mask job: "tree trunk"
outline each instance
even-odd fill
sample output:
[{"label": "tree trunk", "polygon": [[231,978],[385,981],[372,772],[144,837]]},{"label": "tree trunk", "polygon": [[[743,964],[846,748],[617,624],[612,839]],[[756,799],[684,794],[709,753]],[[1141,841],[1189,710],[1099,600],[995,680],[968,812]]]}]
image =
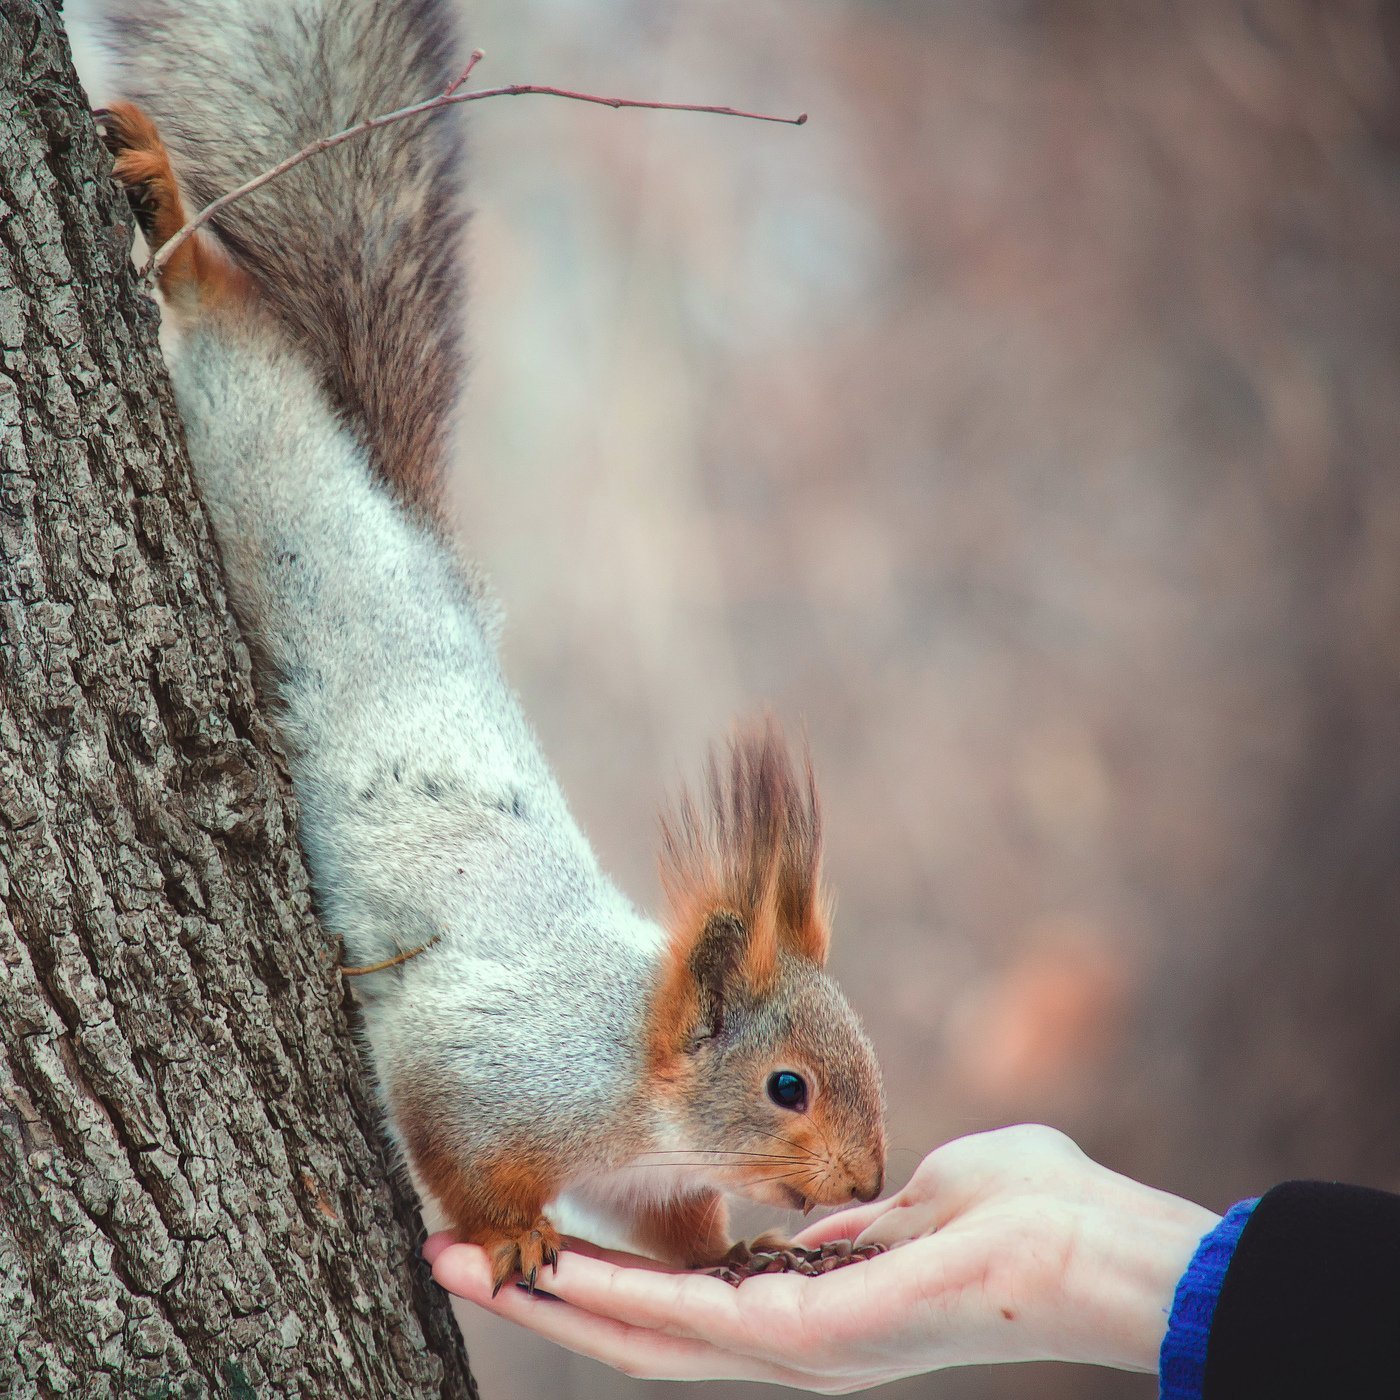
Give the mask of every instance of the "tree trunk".
[{"label": "tree trunk", "polygon": [[315,924],[285,773],[251,688],[248,658],[229,613],[208,528],[196,500],[155,336],[155,315],[128,268],[129,230],[50,3],[0,0],[0,958],[0,1394],[20,1396],[470,1396],[476,1393],[451,1315],[415,1256],[417,1219],[409,1190],[389,1181],[374,1108],[361,1079],[332,937]]}]

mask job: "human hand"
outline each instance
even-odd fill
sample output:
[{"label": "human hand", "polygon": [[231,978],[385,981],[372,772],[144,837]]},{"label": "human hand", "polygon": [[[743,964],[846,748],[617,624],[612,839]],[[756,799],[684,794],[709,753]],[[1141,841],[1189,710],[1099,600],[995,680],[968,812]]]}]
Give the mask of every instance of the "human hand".
[{"label": "human hand", "polygon": [[1053,1358],[1154,1372],[1175,1287],[1199,1240],[1219,1219],[1207,1210],[1120,1176],[1089,1160],[1067,1137],[1049,1128],[1026,1126],[959,1139],[931,1153],[896,1197],[832,1215],[796,1237],[804,1245],[845,1237],[895,1246],[887,1253],[817,1278],[781,1273],[748,1279],[738,1288],[702,1274],[670,1272],[648,1261],[564,1253],[543,1297],[510,1287],[492,1300],[489,1267],[481,1250],[436,1236],[424,1247],[438,1282],[451,1291],[559,1343],[641,1378],[749,1378],[839,1395],[913,1374],[963,1365]]}]

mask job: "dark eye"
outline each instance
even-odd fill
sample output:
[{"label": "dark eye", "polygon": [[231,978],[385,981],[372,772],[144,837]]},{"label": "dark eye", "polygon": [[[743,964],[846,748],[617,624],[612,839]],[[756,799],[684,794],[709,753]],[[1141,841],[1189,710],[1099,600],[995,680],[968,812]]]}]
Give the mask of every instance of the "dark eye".
[{"label": "dark eye", "polygon": [[773,1073],[767,1081],[767,1094],[774,1103],[786,1109],[800,1111],[806,1107],[807,1099],[807,1084],[801,1076],[791,1071],[784,1070]]}]

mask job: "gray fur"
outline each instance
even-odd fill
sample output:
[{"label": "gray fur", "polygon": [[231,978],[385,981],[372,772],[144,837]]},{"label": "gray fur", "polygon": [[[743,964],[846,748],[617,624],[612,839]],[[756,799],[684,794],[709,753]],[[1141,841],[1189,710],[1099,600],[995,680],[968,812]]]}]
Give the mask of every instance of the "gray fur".
[{"label": "gray fur", "polygon": [[[460,204],[455,134],[442,122],[431,133],[405,126],[309,164],[219,220],[220,238],[268,296],[268,316],[211,315],[181,337],[171,370],[195,469],[239,614],[270,679],[302,813],[301,831],[327,927],[343,939],[349,965],[374,964],[437,939],[432,947],[394,968],[356,979],[370,1055],[391,1123],[411,1098],[463,1168],[537,1143],[591,1212],[622,1219],[634,1205],[713,1183],[748,1187],[713,1149],[768,1152],[785,1115],[764,1097],[765,1076],[794,1052],[836,1106],[834,1153],[861,1182],[884,1160],[879,1078],[868,1044],[839,992],[813,965],[792,966],[768,1005],[739,1007],[733,1032],[698,1051],[699,1087],[685,1103],[648,1079],[647,1013],[668,949],[664,930],[638,914],[601,872],[498,665],[494,609],[427,519],[461,367],[452,298]],[[439,90],[456,67],[441,0],[113,0],[98,24],[116,70],[96,90],[145,105],[175,153],[180,176],[201,203],[326,131]]]},{"label": "gray fur", "polygon": [[665,931],[639,915],[601,872],[498,665],[488,612],[437,535],[402,512],[373,478],[364,450],[319,398],[307,368],[260,326],[217,318],[187,334],[172,372],[190,448],[239,612],[277,678],[279,721],[303,813],[301,833],[329,928],[343,937],[350,964],[372,964],[438,937],[440,942],[398,967],[357,980],[371,1056],[394,1131],[397,1100],[429,1104],[433,1132],[465,1165],[529,1142],[547,1151],[576,1200],[608,1221],[624,1223],[637,1204],[712,1183],[791,1205],[779,1188],[752,1189],[726,1152],[781,1152],[791,1120],[765,1097],[765,1078],[777,1067],[798,1067],[821,1096],[831,1167],[823,1180],[868,1182],[884,1158],[879,1074],[869,1044],[839,990],[812,962],[781,955],[776,991],[757,1001],[739,990],[726,1002],[723,1033],[693,1051],[693,1088],[668,1097],[648,1078],[647,1011],[667,950]]},{"label": "gray fur", "polygon": [[[382,129],[320,155],[221,212],[212,223],[221,240],[256,277],[294,344],[303,352],[334,407],[344,414],[369,449],[374,467],[401,499],[430,512],[437,498],[461,384],[462,226],[460,109],[452,108]],[[437,94],[461,69],[452,8],[445,0],[79,0],[74,17],[106,71],[87,81],[95,101],[118,95],[146,109],[161,132],[187,196],[199,208],[318,138]]]},{"label": "gray fur", "polygon": [[[448,402],[461,391],[454,297],[461,161],[453,131],[410,123],[317,158],[219,219],[220,238],[270,295],[275,324],[216,317],[176,338],[172,373],[199,487],[216,533],[235,604],[275,689],[279,722],[302,812],[301,833],[327,926],[343,939],[347,964],[371,965],[439,937],[434,947],[392,970],[356,979],[369,1049],[395,1132],[393,1085],[431,1085],[437,1127],[467,1163],[492,1144],[540,1134],[580,1174],[605,1171],[664,1132],[643,1089],[643,1024],[666,937],[605,880],[497,663],[495,607],[422,516],[404,512],[386,490],[427,506],[395,459],[406,437],[440,452]],[[439,90],[456,71],[444,5],[435,0],[396,4],[359,0],[114,0],[76,13],[89,90],[99,102],[118,96],[139,102],[156,120],[188,192],[202,203],[324,133]]]},{"label": "gray fur", "polygon": [[299,356],[275,348],[262,329],[217,322],[186,335],[172,374],[202,494],[217,533],[238,609],[278,679],[279,720],[303,813],[302,834],[328,927],[343,937],[349,964],[372,964],[440,936],[438,945],[390,971],[357,980],[380,1084],[433,1081],[465,1155],[492,1136],[550,1127],[596,1168],[611,1164],[609,1152],[588,1146],[604,1118],[629,1129],[640,1113],[640,1029],[664,938],[603,877],[503,676],[478,603],[442,542],[399,510],[372,478],[364,451],[324,406]]}]

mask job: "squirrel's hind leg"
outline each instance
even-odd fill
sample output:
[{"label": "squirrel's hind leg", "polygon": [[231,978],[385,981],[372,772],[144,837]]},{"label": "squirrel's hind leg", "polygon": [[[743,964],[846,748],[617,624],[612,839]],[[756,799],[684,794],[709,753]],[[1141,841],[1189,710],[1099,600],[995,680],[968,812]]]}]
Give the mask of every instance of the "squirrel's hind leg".
[{"label": "squirrel's hind leg", "polygon": [[[120,100],[93,114],[103,130],[103,140],[114,158],[113,176],[126,194],[139,225],[154,253],[181,230],[189,217],[170,155],[153,121],[135,104]],[[160,288],[170,302],[186,311],[249,300],[252,282],[212,235],[201,228],[184,241],[160,271]]]}]

